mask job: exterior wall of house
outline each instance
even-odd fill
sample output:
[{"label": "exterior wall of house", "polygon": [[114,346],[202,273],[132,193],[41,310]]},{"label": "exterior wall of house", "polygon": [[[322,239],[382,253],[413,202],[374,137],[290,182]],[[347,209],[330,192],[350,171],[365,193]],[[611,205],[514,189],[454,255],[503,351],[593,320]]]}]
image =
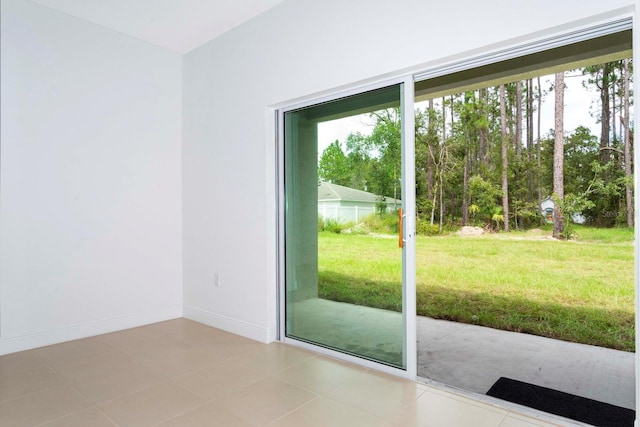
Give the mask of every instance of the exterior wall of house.
[{"label": "exterior wall of house", "polygon": [[[486,2],[463,0],[444,2],[401,0],[391,3],[385,0],[339,1],[286,0],[278,6],[186,55],[184,59],[183,77],[184,299],[186,316],[264,341],[276,338],[277,239],[276,168],[277,150],[274,141],[274,107],[304,97],[327,94],[337,89],[380,79],[397,72],[430,68],[573,30],[633,13],[636,0],[586,0],[581,3],[540,0],[526,4],[509,0]],[[214,273],[222,271],[220,287],[212,287]],[[232,209],[219,209],[220,199]]]},{"label": "exterior wall of house", "polygon": [[325,219],[332,219],[342,223],[346,223],[350,222],[357,223],[361,221],[368,216],[376,212],[376,206],[372,203],[361,203],[345,201],[339,202],[319,202],[318,207],[318,214]]},{"label": "exterior wall of house", "polygon": [[[321,218],[337,220],[342,223],[346,223],[351,222],[356,223],[361,222],[364,218],[377,212],[377,203],[345,201],[336,201],[324,202],[320,201],[318,204],[318,213]],[[390,213],[401,207],[401,204],[395,204],[388,201],[386,211]]]},{"label": "exterior wall of house", "polygon": [[0,272],[0,354],[103,333],[182,316],[181,225],[181,56],[25,0],[1,0],[1,21]]}]

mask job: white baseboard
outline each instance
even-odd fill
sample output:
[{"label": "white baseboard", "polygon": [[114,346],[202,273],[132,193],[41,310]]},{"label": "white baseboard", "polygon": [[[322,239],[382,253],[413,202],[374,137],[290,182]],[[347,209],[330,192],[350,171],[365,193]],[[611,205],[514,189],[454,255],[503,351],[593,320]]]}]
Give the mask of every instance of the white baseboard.
[{"label": "white baseboard", "polygon": [[234,318],[230,317],[191,306],[185,305],[183,309],[183,317],[216,328],[264,343],[269,343],[275,341],[277,336],[275,327],[265,327]]},{"label": "white baseboard", "polygon": [[62,328],[28,334],[22,336],[0,339],[0,355],[8,354],[54,344],[122,330],[182,317],[182,305],[174,305],[141,313],[137,313],[92,321]]}]

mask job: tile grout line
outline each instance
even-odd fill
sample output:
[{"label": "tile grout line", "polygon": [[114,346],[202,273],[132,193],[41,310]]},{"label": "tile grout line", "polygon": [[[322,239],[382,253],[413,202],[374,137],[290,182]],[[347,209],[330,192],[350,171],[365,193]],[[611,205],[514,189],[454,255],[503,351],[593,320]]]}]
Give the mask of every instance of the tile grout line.
[{"label": "tile grout line", "polygon": [[507,419],[509,414],[509,412],[507,412],[507,413],[503,415],[503,417],[499,423],[497,427],[503,427],[503,425]]},{"label": "tile grout line", "polygon": [[[265,425],[264,426],[264,427],[268,427],[272,425],[278,421],[282,419],[296,411],[311,404],[313,402],[317,400],[323,396],[317,395],[312,399],[293,409]],[[252,424],[249,420],[245,420]]]},{"label": "tile grout line", "polygon": [[[21,394],[4,401],[0,402],[0,406],[14,401],[36,393],[52,389],[57,387],[61,387],[67,384],[66,380],[54,370],[50,366],[44,365],[43,367],[32,369],[20,371],[11,375],[17,375],[38,370],[39,369],[45,368],[52,372],[55,376],[60,378],[64,382],[59,384],[49,386],[32,391]],[[5,376],[11,376],[7,375]]]},{"label": "tile grout line", "polygon": [[[167,419],[158,422],[152,425],[151,427],[155,427],[162,424],[179,417],[184,415],[195,411],[213,402],[204,400],[204,402],[196,407],[180,413],[170,417]],[[196,396],[200,397],[200,396],[196,394]],[[196,393],[192,392],[190,392],[194,394]]]},{"label": "tile grout line", "polygon": [[1,403],[4,404],[31,395],[58,387],[68,386],[90,405],[86,407],[76,410],[55,418],[47,420],[34,426],[35,427],[44,425],[64,418],[91,408],[98,409],[91,400],[90,400],[82,393],[52,366],[43,358],[39,355],[37,351],[34,351],[34,355],[39,362],[61,380],[62,380],[62,383],[55,386],[47,387],[28,393],[26,393],[14,399]]},{"label": "tile grout line", "polygon": [[[99,405],[113,401],[122,398],[130,396],[134,394],[165,383],[171,382],[171,378],[152,384],[130,393],[127,393],[123,395],[97,403],[95,403],[77,388],[66,378],[53,367],[51,366],[39,355],[35,353],[36,357],[48,368],[63,380],[65,384],[69,386],[85,400],[90,404],[90,406],[64,415],[60,417],[48,420],[46,422],[39,424],[35,427],[41,426],[47,423],[53,422],[83,411],[93,407],[96,410],[116,426],[120,427],[120,425],[105,412]],[[132,356],[125,353],[126,352],[119,351],[119,352],[132,359],[137,363],[140,362]],[[115,348],[104,342],[98,338],[98,340],[113,350]]]}]

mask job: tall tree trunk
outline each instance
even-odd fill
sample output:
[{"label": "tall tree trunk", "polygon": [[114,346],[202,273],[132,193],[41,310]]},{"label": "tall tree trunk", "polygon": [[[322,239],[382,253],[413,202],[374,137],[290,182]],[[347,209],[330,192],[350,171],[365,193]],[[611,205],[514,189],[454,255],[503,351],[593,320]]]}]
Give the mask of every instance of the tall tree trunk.
[{"label": "tall tree trunk", "polygon": [[600,89],[601,110],[601,128],[600,151],[600,160],[603,165],[607,164],[611,160],[610,143],[610,122],[611,124],[610,116],[611,112],[610,105],[610,94],[609,90],[611,67],[608,63],[607,64],[602,65],[602,77]]},{"label": "tall tree trunk", "polygon": [[443,144],[446,139],[446,99],[444,96],[442,99],[442,138]]},{"label": "tall tree trunk", "polygon": [[516,128],[515,149],[516,155],[518,160],[520,160],[522,155],[522,121],[523,117],[522,108],[522,82],[517,80],[516,85]]},{"label": "tall tree trunk", "polygon": [[[489,135],[489,131],[488,127],[484,127],[485,143],[485,155],[483,163],[487,169],[490,165],[491,139]],[[487,123],[490,123],[491,117],[490,119],[491,110],[494,110],[489,107],[490,90],[483,89],[483,105],[486,107],[484,113]]]},{"label": "tall tree trunk", "polygon": [[633,180],[632,163],[630,129],[630,75],[629,58],[623,61],[623,109],[624,119],[620,121],[624,124],[624,154],[625,176],[626,215],[627,219],[627,227],[634,227],[633,194],[632,182]]},{"label": "tall tree trunk", "polygon": [[502,193],[503,191],[502,201],[504,221],[504,228],[505,232],[509,232],[509,213],[508,190],[508,141],[506,127],[507,129],[506,116],[506,105],[505,86],[500,84],[500,103],[501,125],[502,148],[501,152],[502,162]]},{"label": "tall tree trunk", "polygon": [[564,73],[557,73],[555,76],[555,134],[553,160],[553,190],[555,198],[553,233],[553,238],[560,238],[564,230],[564,213],[562,207],[564,200],[563,165],[564,153]]},{"label": "tall tree trunk", "polygon": [[452,129],[452,136],[453,134],[453,125],[455,121],[454,101],[454,97],[452,94],[450,97],[450,104],[451,108],[450,109]]},{"label": "tall tree trunk", "polygon": [[541,173],[542,169],[541,164],[541,115],[542,93],[540,77],[537,78],[538,94],[538,99],[537,122],[537,179],[538,201],[538,208],[539,210],[542,202],[542,184]]},{"label": "tall tree trunk", "polygon": [[432,198],[432,202],[430,218],[430,225],[434,225],[435,214],[436,204],[436,192],[438,192],[439,191],[438,186],[437,184],[435,187],[435,190]]},{"label": "tall tree trunk", "polygon": [[527,82],[526,119],[526,126],[527,134],[526,143],[528,155],[528,160],[532,162],[533,156],[533,92],[533,83],[532,79],[528,79]]},{"label": "tall tree trunk", "polygon": [[528,182],[529,180],[527,201],[532,203],[534,196],[533,197],[534,187],[534,181],[533,158],[533,84],[532,79],[527,79],[527,92],[526,115],[526,124],[527,136],[526,140],[527,152],[527,159],[529,164],[528,171]]},{"label": "tall tree trunk", "polygon": [[[478,155],[481,168],[485,169],[486,166],[485,161],[485,130],[483,126],[479,126],[478,133],[478,139],[479,137],[478,146]],[[483,117],[485,113],[484,110],[484,89],[479,89],[478,94],[479,102],[478,100],[479,108],[479,116]]]},{"label": "tall tree trunk", "polygon": [[[617,114],[616,107],[617,107],[616,102],[616,83],[614,78],[611,84],[610,99],[611,97],[611,116],[610,114],[611,122],[611,126],[613,139],[610,143],[614,146],[616,145],[616,141],[620,141],[622,138],[618,138],[616,118],[616,112]],[[620,130],[622,134],[622,126]]]},{"label": "tall tree trunk", "polygon": [[427,172],[427,198],[430,199],[433,197],[434,189],[434,166],[435,166],[433,158],[432,148],[435,138],[433,137],[435,132],[435,118],[434,103],[433,99],[430,99],[428,104],[427,117],[428,121],[426,142],[429,155],[428,154],[426,162]]},{"label": "tall tree trunk", "polygon": [[444,214],[443,195],[444,180],[443,175],[443,170],[444,170],[443,166],[447,157],[446,147],[443,147],[441,153],[443,153],[440,158],[441,159],[441,163],[439,178],[439,202],[440,207],[439,224],[439,232],[442,233],[443,229]]},{"label": "tall tree trunk", "polygon": [[469,169],[469,149],[466,147],[464,159],[463,176],[463,189],[462,212],[462,224],[467,225],[469,217],[468,200]]}]

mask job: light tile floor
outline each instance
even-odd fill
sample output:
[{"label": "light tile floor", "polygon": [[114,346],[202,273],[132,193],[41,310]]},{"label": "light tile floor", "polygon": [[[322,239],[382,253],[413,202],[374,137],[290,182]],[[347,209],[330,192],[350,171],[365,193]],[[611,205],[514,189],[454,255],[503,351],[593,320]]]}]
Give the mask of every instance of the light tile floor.
[{"label": "light tile floor", "polygon": [[184,319],[176,320],[8,355],[0,356],[0,426],[95,427],[120,427],[282,426],[364,426],[529,427],[558,425],[428,385],[405,380],[279,343],[265,345]]}]

